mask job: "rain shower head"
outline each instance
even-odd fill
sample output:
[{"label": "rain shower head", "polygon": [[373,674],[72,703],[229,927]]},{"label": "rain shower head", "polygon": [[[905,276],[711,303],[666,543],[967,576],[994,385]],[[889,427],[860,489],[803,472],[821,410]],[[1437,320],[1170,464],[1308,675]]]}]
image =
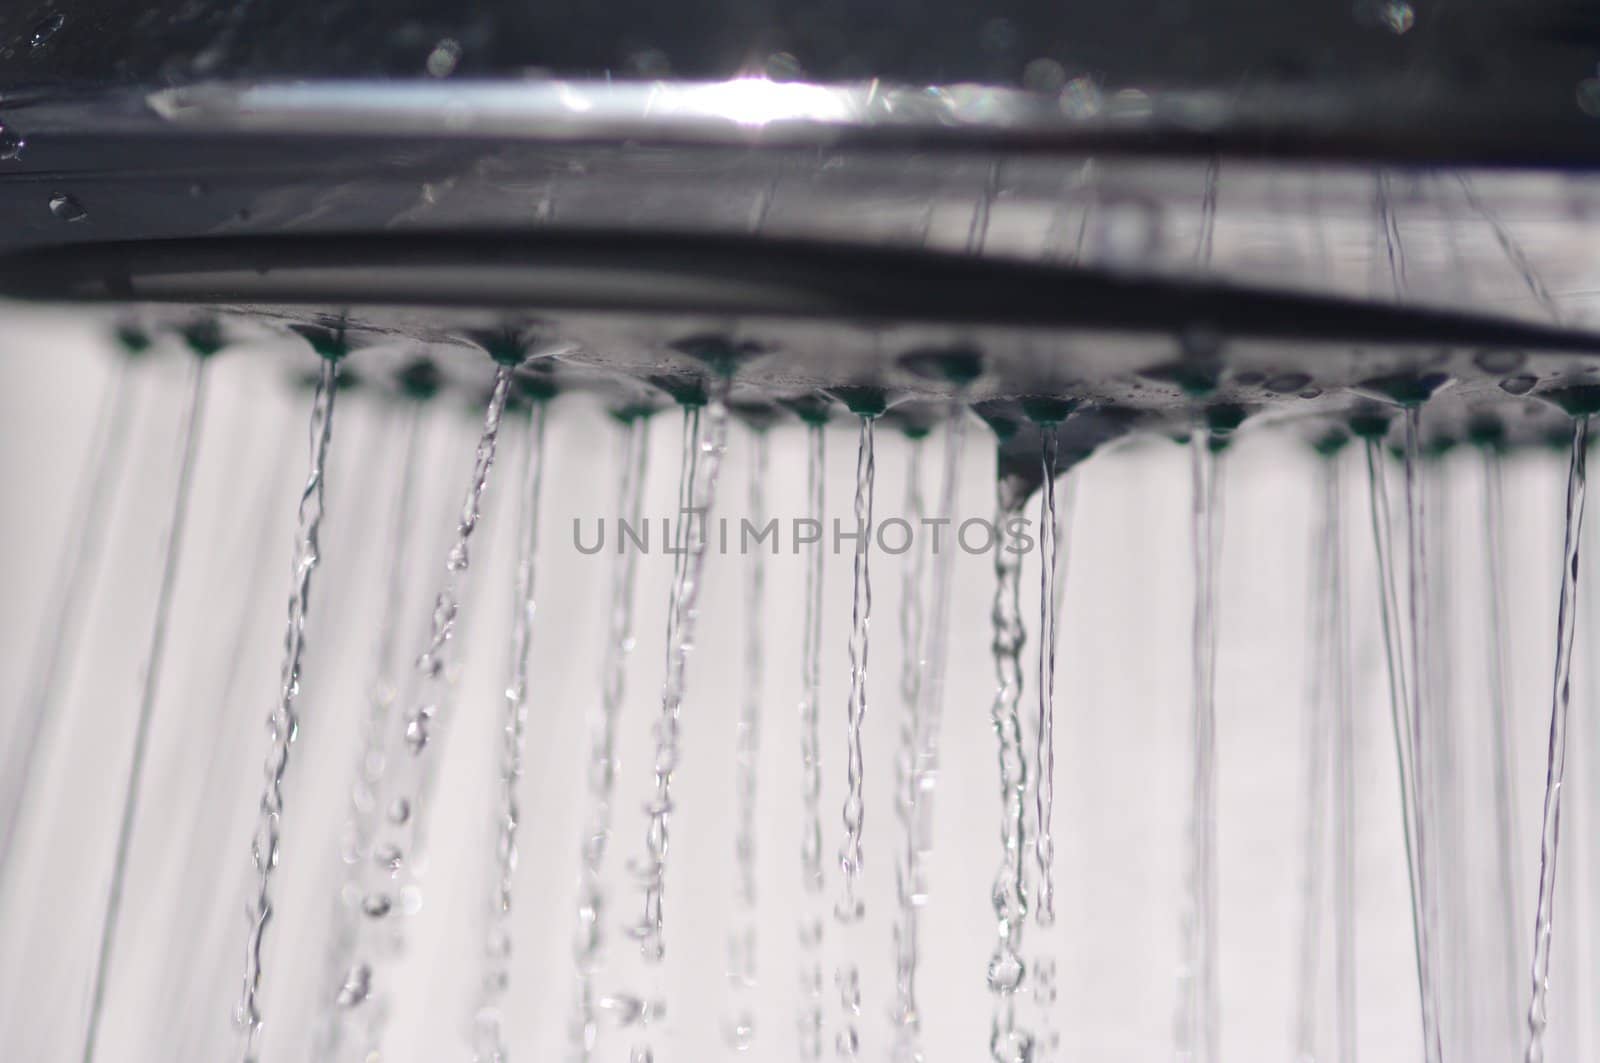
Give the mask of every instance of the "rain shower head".
[{"label": "rain shower head", "polygon": [[[1573,107],[1569,56],[1536,27],[1561,15],[1553,1],[1514,19],[1490,4],[1440,29],[1401,3],[1356,11],[1323,4],[1289,26],[1219,11],[1130,39],[1124,21],[1030,5],[976,27],[935,8],[911,53],[871,30],[872,4],[824,32],[776,14],[757,33],[713,4],[684,13],[685,28],[530,15],[499,4],[468,25],[423,3],[416,18],[354,49],[330,44],[325,28],[351,12],[293,4],[271,15],[151,6],[152,48],[130,50],[116,11],[12,10],[0,26],[26,43],[0,55],[0,80],[18,84],[0,103],[0,292],[23,299],[108,302],[157,323],[225,311],[233,332],[332,321],[375,348],[361,360],[383,378],[427,348],[483,347],[467,333],[512,322],[561,364],[555,375],[622,405],[642,401],[640,387],[705,374],[680,341],[707,334],[750,347],[737,387],[770,399],[865,382],[920,400],[1068,397],[1101,422],[1181,435],[1207,403],[1306,422],[1312,436],[1389,396],[1362,385],[1408,374],[1443,373],[1453,384],[1430,403],[1427,432],[1443,442],[1485,432],[1528,443],[1562,431],[1562,413],[1525,396],[1584,382],[1600,339],[1556,307],[1561,292],[1582,289],[1598,185],[1581,170],[1595,161],[1582,88]],[[960,383],[904,371],[919,350],[979,351],[983,375]],[[1032,47],[1068,29],[1097,55],[1092,70]],[[1491,38],[1517,74],[1468,63]],[[966,29],[988,42],[975,60]]]},{"label": "rain shower head", "polygon": [[[362,349],[367,375],[403,381],[420,348],[436,352],[449,380],[472,380],[468,348],[531,359],[525,377],[598,392],[613,408],[646,401],[643,384],[672,396],[712,371],[697,346],[721,344],[737,354],[740,393],[777,398],[847,386],[879,386],[899,400],[979,402],[1028,424],[1028,398],[1067,399],[1076,410],[1066,452],[1085,453],[1119,426],[1180,435],[1193,424],[1195,407],[1227,408],[1303,423],[1309,436],[1405,396],[1396,382],[1431,376],[1453,384],[1429,406],[1434,439],[1464,441],[1493,419],[1506,442],[1538,442],[1560,434],[1565,416],[1553,405],[1523,399],[1591,382],[1600,334],[1478,312],[1249,287],[1208,278],[1175,278],[939,252],[757,236],[551,230],[209,237],[105,243],[21,251],[0,262],[0,289],[24,298],[136,306],[147,323],[182,324],[222,312],[235,339],[296,330],[317,350],[319,334]],[[966,375],[944,371],[938,355],[968,352],[974,368]]]}]

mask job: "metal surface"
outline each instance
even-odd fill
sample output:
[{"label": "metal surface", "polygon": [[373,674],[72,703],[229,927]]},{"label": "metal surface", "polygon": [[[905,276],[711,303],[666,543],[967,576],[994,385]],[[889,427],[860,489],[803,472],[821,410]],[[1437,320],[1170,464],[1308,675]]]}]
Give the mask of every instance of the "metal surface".
[{"label": "metal surface", "polygon": [[1520,440],[1544,439],[1562,416],[1523,395],[1585,379],[1598,345],[1590,330],[1600,157],[1588,18],[1558,2],[1419,12],[1402,2],[1280,10],[1245,4],[1097,11],[1028,3],[979,13],[938,5],[736,10],[716,4],[535,13],[495,2],[465,15],[422,0],[359,33],[344,32],[358,5],[18,5],[0,18],[0,293],[36,300],[97,300],[161,322],[227,309],[235,329],[334,320],[387,350],[458,349],[468,328],[531,323],[572,382],[637,399],[637,384],[702,373],[677,350],[705,337],[752,352],[740,382],[771,396],[864,381],[935,400],[950,388],[903,372],[907,352],[968,348],[986,359],[975,400],[1047,393],[1088,401],[1105,425],[1182,433],[1196,416],[1195,373],[1206,376],[1205,400],[1291,418],[1340,418],[1372,401],[1360,384],[1399,373],[1446,372],[1455,383],[1430,404],[1430,432],[1450,437],[1487,411]]}]

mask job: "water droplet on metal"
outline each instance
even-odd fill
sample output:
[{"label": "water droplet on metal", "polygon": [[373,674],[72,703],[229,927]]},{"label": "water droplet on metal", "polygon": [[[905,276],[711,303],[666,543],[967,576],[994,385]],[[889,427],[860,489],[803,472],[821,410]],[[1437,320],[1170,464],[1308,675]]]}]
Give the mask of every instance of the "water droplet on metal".
[{"label": "water droplet on metal", "polygon": [[1415,11],[1411,4],[1400,0],[1392,0],[1381,5],[1378,12],[1380,22],[1397,35],[1405,34],[1414,25]]},{"label": "water droplet on metal", "polygon": [[1103,104],[1103,95],[1099,86],[1092,76],[1081,75],[1068,81],[1062,89],[1059,96],[1059,109],[1070,118],[1087,118],[1098,114]]},{"label": "water droplet on metal", "polygon": [[1580,81],[1577,85],[1575,95],[1578,108],[1586,114],[1593,117],[1600,117],[1600,78],[1587,78]]},{"label": "water droplet on metal", "polygon": [[26,146],[26,139],[0,122],[0,161],[11,161],[19,158]]},{"label": "water droplet on metal", "polygon": [[1509,394],[1519,396],[1528,394],[1536,384],[1537,380],[1534,376],[1525,374],[1505,378],[1498,383],[1502,390]]},{"label": "water droplet on metal", "polygon": [[777,82],[803,81],[806,72],[796,57],[786,52],[777,52],[768,56],[764,64],[764,72],[767,79]]},{"label": "water droplet on metal", "polygon": [[462,54],[462,47],[457,40],[446,37],[437,42],[427,57],[424,68],[430,77],[443,78],[450,76],[456,69]]},{"label": "water droplet on metal", "polygon": [[1267,391],[1278,393],[1298,392],[1308,386],[1312,382],[1308,374],[1292,372],[1279,375],[1269,379],[1265,382],[1264,387]]},{"label": "water droplet on metal", "polygon": [[68,222],[79,222],[87,219],[88,213],[76,199],[68,194],[59,192],[52,195],[49,201],[49,209],[56,218]]},{"label": "water droplet on metal", "polygon": [[1521,351],[1485,350],[1478,353],[1473,359],[1475,366],[1486,373],[1498,376],[1513,373],[1522,368],[1526,361],[1526,355]]},{"label": "water droplet on metal", "polygon": [[1021,80],[1023,87],[1029,91],[1043,93],[1059,93],[1066,85],[1067,75],[1063,66],[1055,60],[1047,57],[1033,59],[1024,67]]},{"label": "water droplet on metal", "polygon": [[1368,26],[1385,28],[1395,35],[1403,35],[1413,27],[1415,20],[1415,10],[1407,0],[1357,0],[1355,11],[1357,21]]},{"label": "water droplet on metal", "polygon": [[35,25],[28,39],[31,48],[40,48],[52,40],[63,27],[66,20],[65,15],[58,12],[45,18]]}]

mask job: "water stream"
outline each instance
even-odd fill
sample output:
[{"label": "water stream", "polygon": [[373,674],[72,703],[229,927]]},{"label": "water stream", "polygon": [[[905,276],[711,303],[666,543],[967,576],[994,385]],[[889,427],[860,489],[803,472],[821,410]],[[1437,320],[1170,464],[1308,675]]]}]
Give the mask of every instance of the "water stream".
[{"label": "water stream", "polygon": [[[746,1051],[753,1045],[756,1033],[757,945],[758,926],[756,873],[758,760],[763,712],[764,646],[767,553],[758,546],[749,550],[745,559],[743,688],[736,727],[734,841],[735,866],[734,924],[728,935],[728,973],[732,1002],[724,1028],[725,1042],[736,1051]],[[770,471],[770,438],[765,430],[751,430],[751,461],[748,468],[746,490],[746,519],[761,525],[768,513],[764,487]]]},{"label": "water stream", "polygon": [[[480,433],[460,405],[406,403],[359,365],[339,406],[333,510],[323,519],[339,361],[300,381],[294,419],[273,414],[231,457],[263,459],[212,523],[204,498],[231,456],[201,442],[207,405],[240,400],[196,357],[169,518],[169,468],[115,507],[169,526],[154,573],[107,552],[104,572],[55,577],[54,629],[109,595],[158,589],[148,646],[63,648],[24,678],[63,709],[42,763],[78,772],[29,801],[7,883],[0,999],[6,1024],[79,973],[90,990],[84,1061],[158,1050],[161,1001],[190,998],[204,1016],[173,1021],[177,1056],[330,1059],[563,1055],[574,1061],[785,1055],[920,1063],[984,1053],[1001,1063],[1034,1063],[1137,1044],[1194,1063],[1257,1057],[1347,1063],[1395,1044],[1428,1063],[1507,1055],[1509,1034],[1528,1063],[1583,1055],[1593,1024],[1580,1005],[1593,980],[1592,893],[1597,872],[1569,797],[1568,740],[1592,746],[1570,704],[1576,645],[1588,416],[1572,412],[1568,490],[1535,918],[1514,789],[1528,663],[1513,654],[1541,585],[1521,570],[1552,547],[1553,507],[1518,513],[1557,469],[1514,422],[1515,453],[1456,435],[1469,381],[1429,404],[1357,405],[1347,427],[1364,442],[1373,547],[1350,543],[1356,457],[1335,430],[1310,464],[1248,445],[1229,450],[1228,402],[1210,403],[1179,451],[1133,439],[1102,464],[1071,472],[1117,410],[1080,410],[1051,430],[1010,398],[967,405],[953,374],[885,418],[906,432],[899,515],[916,529],[894,571],[900,653],[892,719],[869,719],[869,654],[878,507],[875,416],[858,416],[852,524],[826,538],[826,428],[821,422],[757,425],[756,380],[719,377],[684,402],[677,522],[653,518],[673,559],[660,699],[626,709],[639,557],[623,529],[643,528],[650,415],[603,400],[621,460],[546,460],[547,408],[506,405],[537,370],[498,369]],[[569,804],[544,808],[542,724],[561,722],[529,649],[558,633],[595,655],[583,713],[550,732],[573,757]],[[976,558],[959,492],[966,419],[977,411],[1002,438],[990,558]],[[725,589],[709,564],[730,417],[750,428],[731,521],[776,522],[779,543],[747,543]],[[615,497],[616,557],[559,565],[548,517],[591,514]],[[232,698],[280,666],[263,789]],[[137,704],[70,702],[39,675],[104,664],[106,689],[139,666]],[[505,498],[504,571],[482,572],[488,482],[504,457],[521,490]],[[85,440],[104,468],[72,487],[74,512],[111,512],[118,475],[110,443]],[[445,750],[458,693],[493,687],[479,750]],[[769,655],[785,644],[799,674],[798,720],[768,714]],[[256,558],[298,519],[283,648],[263,636],[286,621],[272,589],[282,573]],[[286,478],[304,467],[265,460],[303,432],[310,402],[310,468],[291,519]],[[638,793],[641,845],[618,860],[613,807]],[[849,634],[838,630],[846,572],[825,588],[826,552],[851,541]],[[831,796],[840,827],[823,819],[822,744],[845,740]],[[255,824],[251,867],[200,859]],[[1131,933],[1154,961],[1078,962]],[[946,671],[958,700],[989,702],[989,716],[960,713],[941,742]],[[95,815],[115,855],[59,847]],[[1076,574],[1065,602],[1073,489],[1083,484]],[[1244,532],[1223,561],[1223,475]],[[1360,716],[1366,695],[1388,696],[1392,739]],[[236,532],[210,565],[190,567],[209,528]],[[516,599],[486,618],[465,599],[475,585]],[[56,941],[54,903],[97,921]],[[850,688],[821,688],[826,633]],[[1140,785],[1118,792],[1130,755],[1154,757]],[[63,558],[96,553],[86,530],[61,539]],[[617,791],[622,755],[635,752],[638,790]],[[1546,440],[1548,408],[1513,395]],[[681,770],[701,737],[714,771]],[[1065,666],[1064,729],[1056,735],[1056,668]],[[542,630],[571,595],[570,633]],[[727,673],[699,685],[695,655]],[[83,624],[109,642],[120,616]],[[995,681],[973,671],[986,638]],[[1038,571],[1016,536],[1037,531]],[[1256,600],[1232,592],[1269,571]],[[1385,178],[1383,232],[1397,234]],[[238,407],[211,406],[217,433]],[[247,929],[229,898],[250,895]]]},{"label": "water stream", "polygon": [[9,738],[0,777],[0,867],[7,866],[12,839],[26,798],[42,735],[61,698],[62,666],[76,648],[82,610],[96,574],[107,524],[107,508],[122,478],[128,426],[135,411],[136,376],[130,358],[119,358],[93,417],[97,430],[80,471],[67,525],[69,538],[63,549],[46,597],[46,612],[39,625],[40,640],[22,688],[23,696],[16,710],[17,730]]},{"label": "water stream", "polygon": [[301,671],[306,638],[305,626],[314,572],[320,561],[319,535],[325,508],[325,470],[331,440],[338,379],[338,359],[323,359],[310,415],[310,465],[299,502],[288,614],[279,698],[269,719],[271,745],[264,768],[267,781],[260,800],[251,853],[257,880],[249,911],[250,931],[246,942],[244,981],[237,1017],[244,1029],[243,1059],[254,1061],[263,1025],[259,996],[262,979],[262,950],[273,911],[271,895],[272,876],[278,862],[284,799],[283,789],[292,745],[299,727],[296,702],[301,689]]},{"label": "water stream", "polygon": [[191,363],[189,389],[181,422],[178,470],[160,577],[143,669],[143,681],[133,728],[132,744],[107,895],[100,930],[96,963],[93,969],[82,1056],[83,1063],[94,1063],[100,1020],[103,1012],[106,986],[118,930],[129,849],[137,815],[150,729],[165,655],[170,611],[189,513],[198,444],[204,419],[208,359],[196,354]]},{"label": "water stream", "polygon": [[[919,1063],[922,1057],[916,990],[919,906],[923,890],[918,852],[917,808],[918,804],[919,720],[926,662],[922,655],[927,619],[924,596],[929,547],[925,537],[919,535],[902,569],[899,627],[902,657],[899,691],[901,700],[896,761],[896,815],[901,833],[896,871],[896,918],[893,931],[895,967],[894,1001],[889,1014],[894,1027],[893,1059],[898,1063]],[[926,515],[922,470],[926,438],[920,434],[909,437],[902,517],[920,530]]]},{"label": "water stream", "polygon": [[529,659],[537,604],[535,569],[539,540],[539,509],[545,461],[545,430],[549,404],[534,402],[529,414],[517,524],[517,556],[510,652],[510,674],[505,690],[499,738],[496,806],[494,810],[494,880],[483,958],[484,966],[477,1009],[472,1020],[475,1063],[504,1063],[508,1055],[504,1032],[504,1000],[510,989],[513,946],[513,903],[515,876],[518,863],[519,785],[522,777],[527,715]]},{"label": "water stream", "polygon": [[1059,517],[1056,511],[1056,488],[1058,437],[1053,430],[1041,431],[1041,475],[1039,528],[1040,572],[1040,630],[1039,643],[1037,745],[1034,763],[1037,769],[1036,798],[1037,831],[1035,849],[1039,873],[1039,884],[1035,914],[1040,927],[1049,927],[1055,923],[1054,890],[1054,840],[1052,826],[1054,799],[1055,752],[1054,739],[1054,697],[1057,639],[1055,629],[1059,600],[1056,590],[1057,581]]},{"label": "water stream", "polygon": [[[992,654],[998,682],[990,714],[997,742],[998,781],[1001,799],[1001,860],[991,893],[998,938],[987,967],[986,981],[994,999],[989,1052],[996,1063],[1027,1063],[1034,1050],[1033,1036],[1017,1019],[1017,995],[1024,989],[1027,971],[1023,955],[1023,934],[1028,914],[1026,812],[1028,769],[1020,710],[1023,680],[1022,653],[1026,639],[1020,604],[1022,553],[1003,544],[1003,537],[993,545],[995,585],[992,612]],[[998,482],[995,527],[1003,530],[1016,512],[1006,507],[1004,478]]]},{"label": "water stream", "polygon": [[918,756],[915,773],[916,872],[914,902],[918,910],[927,900],[922,868],[932,848],[934,799],[939,777],[940,738],[943,724],[945,677],[948,659],[953,568],[958,552],[954,539],[957,478],[964,452],[968,415],[958,405],[946,428],[935,519],[945,531],[943,537],[930,533],[928,547],[932,555],[931,586],[928,595],[929,611],[925,620],[921,657],[922,677],[918,710]]},{"label": "water stream", "polygon": [[804,614],[801,659],[800,742],[803,816],[800,853],[802,886],[804,898],[799,928],[801,955],[799,977],[800,1003],[797,1019],[797,1035],[801,1058],[811,1061],[821,1058],[823,1047],[823,987],[822,948],[825,922],[823,900],[825,881],[822,854],[820,709],[822,609],[825,548],[821,540],[825,498],[825,428],[818,422],[807,426],[806,496],[808,517],[816,531],[817,540],[810,544],[806,557]]},{"label": "water stream", "polygon": [[[577,980],[569,1040],[570,1058],[586,1063],[593,1055],[599,1034],[594,984],[604,958],[606,904],[610,892],[606,877],[606,857],[611,834],[612,806],[617,764],[616,733],[626,691],[628,661],[634,646],[635,589],[639,551],[622,547],[620,540],[611,568],[607,635],[598,708],[591,718],[586,778],[587,804],[580,850],[577,920],[573,949]],[[631,411],[618,416],[620,469],[615,507],[618,519],[635,528],[640,526],[649,455],[647,417]]]},{"label": "water stream", "polygon": [[1317,1018],[1321,999],[1320,988],[1323,897],[1325,886],[1325,828],[1329,815],[1328,805],[1330,748],[1335,721],[1328,689],[1338,664],[1333,655],[1332,633],[1334,552],[1336,548],[1333,526],[1337,509],[1337,468],[1333,456],[1320,463],[1321,493],[1308,571],[1310,575],[1308,646],[1310,655],[1303,727],[1303,862],[1300,879],[1299,918],[1293,1033],[1294,1058],[1299,1063],[1313,1063],[1318,1057],[1316,1050]]},{"label": "water stream", "polygon": [[1431,833],[1438,825],[1428,759],[1430,707],[1427,686],[1430,645],[1425,490],[1421,481],[1420,434],[1420,406],[1408,405],[1404,412],[1404,471],[1408,572],[1407,619],[1409,656],[1408,681],[1411,766],[1413,785],[1413,839],[1417,893],[1422,931],[1419,964],[1422,970],[1424,1053],[1428,1063],[1441,1063],[1443,1056],[1440,1003],[1436,978],[1438,971],[1436,950],[1439,930],[1437,882],[1433,874],[1436,862],[1436,842]]},{"label": "water stream", "polygon": [[1485,509],[1482,524],[1487,600],[1483,617],[1488,651],[1485,656],[1491,732],[1493,739],[1493,804],[1495,817],[1494,850],[1502,970],[1501,1001],[1508,1012],[1505,1032],[1513,1042],[1502,1046],[1508,1054],[1520,1046],[1522,938],[1519,928],[1522,910],[1517,882],[1516,859],[1520,834],[1516,826],[1515,737],[1508,686],[1506,653],[1509,634],[1506,618],[1504,564],[1505,506],[1501,455],[1495,447],[1485,446],[1481,451],[1480,468]]},{"label": "water stream", "polygon": [[1218,500],[1216,456],[1210,431],[1198,427],[1191,436],[1191,539],[1194,586],[1192,637],[1191,747],[1192,767],[1186,865],[1177,1041],[1179,1058],[1199,1063],[1214,1063],[1218,1059],[1216,886],[1215,699],[1215,576],[1219,545],[1216,534]]},{"label": "water stream", "polygon": [[1587,413],[1575,418],[1566,494],[1562,565],[1557,617],[1553,683],[1545,791],[1541,821],[1539,870],[1525,1063],[1540,1063],[1544,1058],[1544,1042],[1548,1024],[1548,1002],[1557,860],[1560,838],[1562,788],[1564,783],[1573,651],[1578,606],[1577,597],[1580,549],[1586,485],[1586,467],[1590,419]]},{"label": "water stream", "polygon": [[[650,999],[664,998],[661,964],[665,954],[664,894],[672,804],[671,787],[679,756],[680,715],[687,688],[687,663],[694,646],[695,623],[720,466],[725,451],[729,418],[727,397],[732,378],[720,374],[713,379],[705,412],[706,425],[689,457],[679,481],[690,486],[685,516],[686,538],[678,540],[682,555],[669,602],[669,637],[666,676],[663,683],[660,712],[654,729],[655,749],[653,760],[654,792],[645,809],[647,821],[643,855],[632,867],[644,893],[641,919],[629,927],[629,934],[638,944],[646,963],[652,966],[657,990]],[[650,1063],[655,1058],[649,1021],[644,1021],[644,1037],[632,1050],[633,1063]]]},{"label": "water stream", "polygon": [[[370,859],[383,810],[380,806],[386,738],[389,733],[393,708],[400,696],[399,626],[406,602],[405,587],[411,572],[412,540],[417,518],[416,491],[421,468],[422,411],[419,404],[409,403],[398,413],[402,457],[384,538],[383,563],[386,572],[376,650],[366,688],[367,705],[341,846],[342,862],[355,873],[342,876],[340,895],[336,900],[326,968],[331,984],[325,991],[322,1020],[324,1028],[318,1059],[336,1059],[345,1034],[346,1010],[337,1007],[336,998],[350,964],[365,916],[358,895],[361,879],[360,867]],[[364,1045],[367,1055],[378,1050],[374,1043]]]},{"label": "water stream", "polygon": [[433,601],[426,644],[414,664],[416,687],[411,704],[391,728],[399,740],[389,748],[397,751],[386,769],[383,796],[384,819],[370,857],[365,863],[360,903],[370,929],[335,997],[340,1007],[366,1006],[383,1016],[390,1003],[386,1000],[368,1002],[375,993],[375,967],[381,958],[398,955],[404,940],[399,919],[421,909],[419,821],[425,816],[425,789],[431,766],[430,748],[452,694],[452,641],[461,607],[464,578],[470,567],[470,544],[481,520],[483,499],[495,458],[514,367],[501,363],[497,369],[475,452],[473,468],[446,561],[444,579]]},{"label": "water stream", "polygon": [[1403,838],[1405,846],[1413,940],[1413,956],[1417,972],[1419,1002],[1425,1031],[1430,1025],[1432,990],[1425,959],[1427,931],[1422,917],[1416,837],[1416,785],[1413,769],[1409,700],[1394,570],[1392,527],[1381,442],[1373,437],[1364,441],[1375,552],[1379,602],[1393,734],[1397,761]]},{"label": "water stream", "polygon": [[864,917],[864,900],[860,892],[864,859],[865,781],[863,730],[868,708],[867,684],[872,593],[870,577],[870,558],[876,466],[874,436],[875,416],[861,415],[853,511],[857,530],[853,562],[852,621],[849,643],[850,682],[846,738],[846,796],[841,813],[845,836],[839,851],[841,893],[834,909],[835,919],[846,931],[836,980],[843,1017],[835,1044],[841,1058],[854,1059],[860,1052],[859,1022],[862,1009],[859,972],[849,930]]},{"label": "water stream", "polygon": [[1329,573],[1329,695],[1333,711],[1332,878],[1334,957],[1334,1024],[1339,1063],[1354,1063],[1357,1057],[1356,992],[1356,764],[1355,711],[1351,691],[1350,613],[1346,571],[1344,512],[1343,462],[1337,454],[1329,459]]}]

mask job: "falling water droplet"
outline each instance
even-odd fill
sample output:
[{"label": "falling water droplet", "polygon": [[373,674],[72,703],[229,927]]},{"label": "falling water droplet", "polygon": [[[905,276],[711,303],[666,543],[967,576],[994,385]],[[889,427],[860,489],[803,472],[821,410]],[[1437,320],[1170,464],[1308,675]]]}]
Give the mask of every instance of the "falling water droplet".
[{"label": "falling water droplet", "polygon": [[[433,596],[426,643],[413,662],[415,686],[407,711],[393,715],[387,739],[397,751],[403,746],[411,755],[386,757],[381,792],[374,795],[374,807],[385,809],[389,820],[383,841],[373,847],[370,864],[363,866],[361,896],[383,893],[398,898],[399,909],[410,916],[423,910],[424,896],[416,875],[423,865],[426,799],[436,765],[427,751],[432,748],[433,728],[448,709],[456,670],[450,655],[470,563],[469,546],[482,518],[483,500],[495,461],[501,426],[517,365],[516,351],[506,351],[497,356],[493,385],[483,409],[482,428],[475,446],[470,480],[458,511],[443,580]],[[377,954],[390,955],[404,945],[401,926],[385,921],[383,937],[363,939],[355,951],[365,962]],[[433,392],[426,374],[413,371],[407,384],[409,398],[421,400]],[[363,1036],[368,1047],[380,1040],[389,1002],[385,1000]]]},{"label": "falling water droplet", "polygon": [[755,1043],[755,1027],[753,1015],[747,1011],[742,1011],[736,1018],[725,1025],[724,1032],[725,1043],[734,1051],[745,1052]]},{"label": "falling water droplet", "polygon": [[1026,971],[1025,965],[1019,955],[1007,948],[996,954],[989,962],[986,979],[990,989],[995,993],[1006,994],[1013,994],[1021,987]]},{"label": "falling water droplet", "polygon": [[997,1026],[991,1030],[991,1058],[997,1063],[1032,1063],[1034,1056],[1034,1042],[1032,1037],[1025,1032],[1017,1029]]},{"label": "falling water droplet", "polygon": [[387,894],[371,894],[362,899],[362,910],[368,917],[381,918],[387,915],[392,910],[392,900]]},{"label": "falling water droplet", "polygon": [[349,970],[337,994],[337,1002],[340,1007],[347,1008],[355,1007],[367,999],[371,990],[371,967],[360,963]]},{"label": "falling water droplet", "polygon": [[88,213],[82,205],[69,193],[53,193],[49,200],[49,210],[58,219],[66,222],[73,223],[83,221],[88,218]]},{"label": "falling water droplet", "polygon": [[433,706],[424,706],[409,717],[404,730],[404,740],[407,747],[413,755],[419,755],[424,751],[430,739],[429,722],[433,714]]}]

